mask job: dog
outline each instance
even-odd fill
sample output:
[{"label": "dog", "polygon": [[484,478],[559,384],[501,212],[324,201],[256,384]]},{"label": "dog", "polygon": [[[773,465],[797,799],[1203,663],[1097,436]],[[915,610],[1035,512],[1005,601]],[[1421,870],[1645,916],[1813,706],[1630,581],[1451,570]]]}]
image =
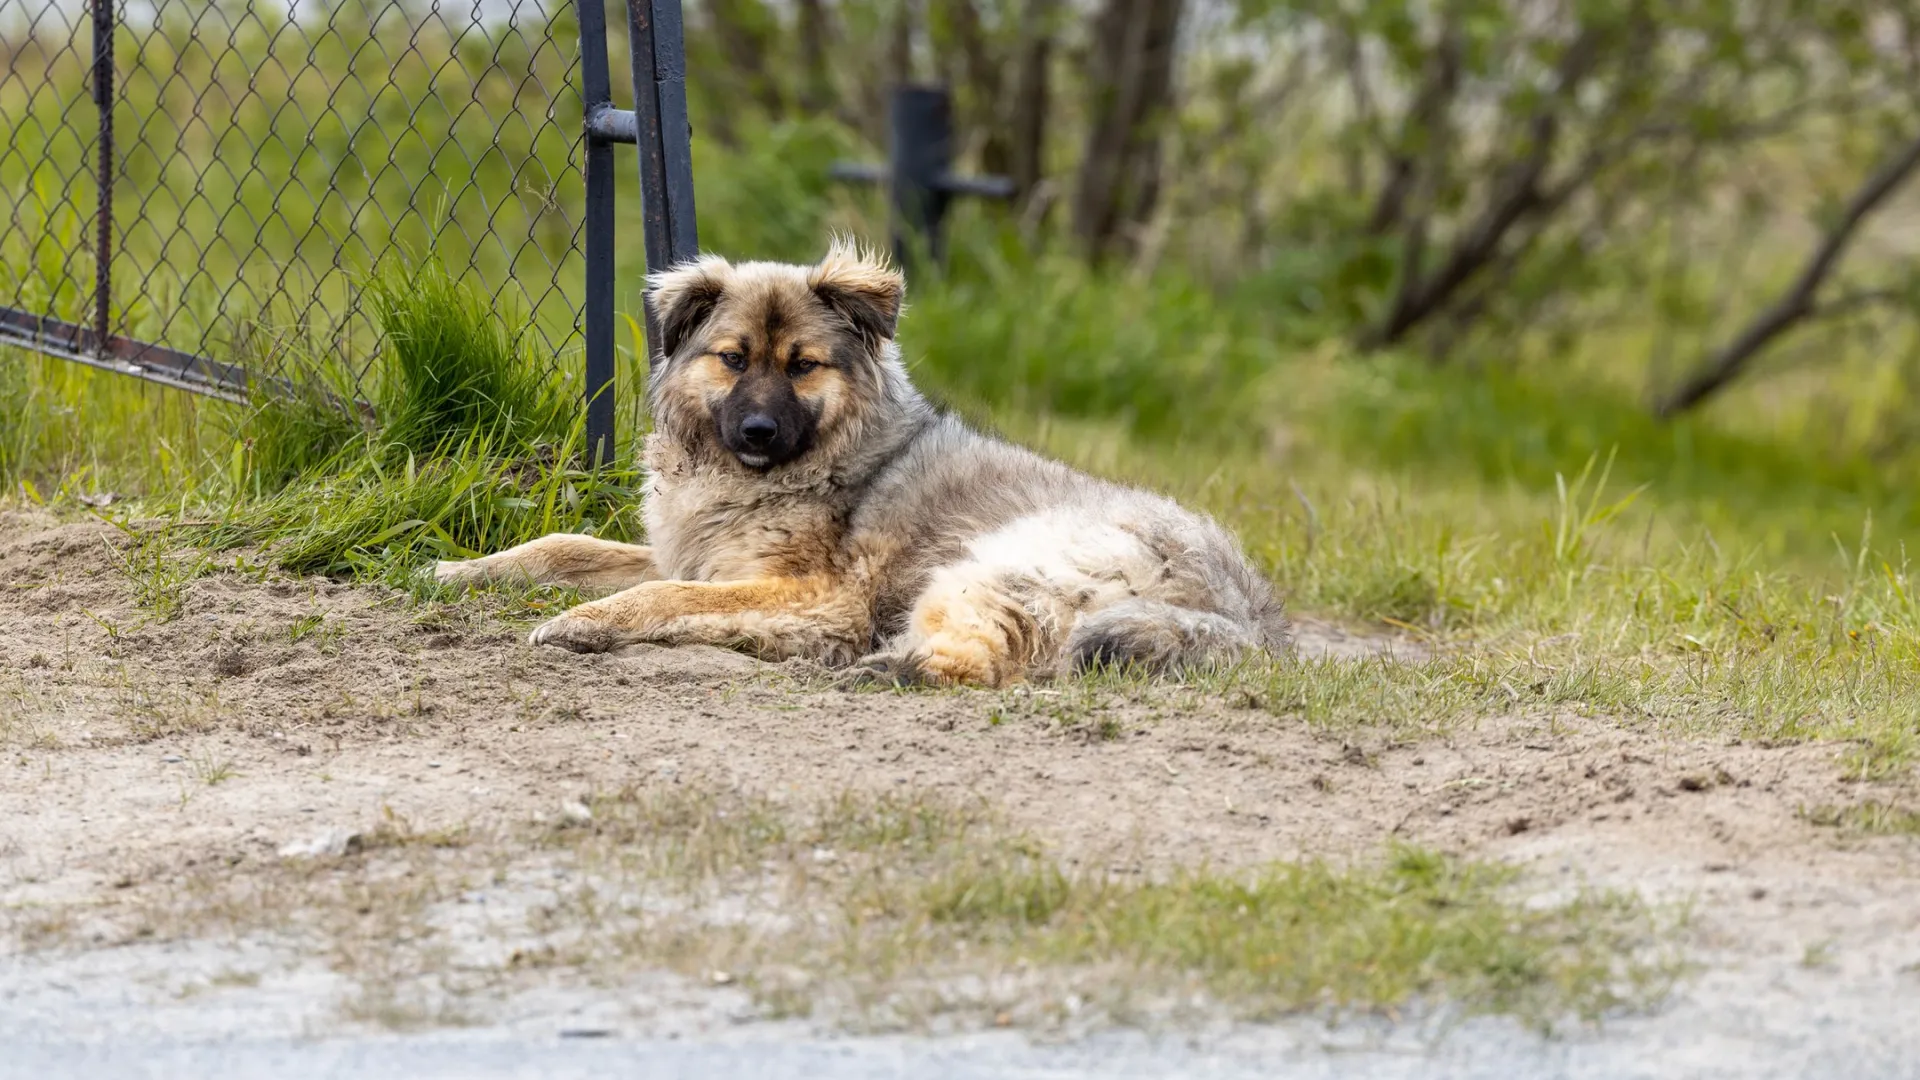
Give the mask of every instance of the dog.
[{"label": "dog", "polygon": [[437,563],[433,576],[456,586],[510,579],[621,591],[576,606],[532,631],[531,643],[596,653],[636,642],[721,645],[775,660],[804,657],[871,679],[904,684],[1000,686],[1108,664],[1175,673],[1224,665],[1257,651],[1278,652],[1288,644],[1288,624],[1275,590],[1224,528],[1164,497],[1097,479],[982,433],[932,406],[911,384],[894,337],[906,293],[904,277],[881,257],[838,239],[816,266],[703,258],[649,276],[647,295],[660,327],[662,360],[647,385],[654,428],[644,448],[643,516],[649,547],[572,534],[554,534],[480,559]]}]

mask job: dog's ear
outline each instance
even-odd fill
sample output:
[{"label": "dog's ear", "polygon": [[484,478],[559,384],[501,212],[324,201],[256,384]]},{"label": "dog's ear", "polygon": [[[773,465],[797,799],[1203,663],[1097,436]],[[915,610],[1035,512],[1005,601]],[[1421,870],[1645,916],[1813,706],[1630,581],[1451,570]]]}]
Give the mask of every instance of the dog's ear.
[{"label": "dog's ear", "polygon": [[719,302],[732,275],[732,266],[724,259],[708,256],[649,275],[646,299],[660,327],[662,356],[669,359],[675,355],[688,336],[704,324]]},{"label": "dog's ear", "polygon": [[904,300],[905,279],[882,255],[860,247],[850,239],[841,236],[834,240],[826,256],[809,274],[808,283],[815,295],[859,334],[869,349],[875,349],[894,336]]}]

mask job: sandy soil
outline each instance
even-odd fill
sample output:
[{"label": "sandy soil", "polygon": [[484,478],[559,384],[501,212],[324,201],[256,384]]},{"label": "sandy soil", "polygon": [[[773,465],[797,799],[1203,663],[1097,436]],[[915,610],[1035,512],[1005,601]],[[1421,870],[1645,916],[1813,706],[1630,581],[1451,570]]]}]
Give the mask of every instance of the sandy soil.
[{"label": "sandy soil", "polygon": [[[1835,746],[1758,746],[1694,740],[1596,719],[1496,716],[1420,741],[1363,729],[1334,733],[1226,702],[1176,695],[1078,705],[1059,692],[897,694],[832,691],[803,668],[771,669],[727,651],[636,648],[596,657],[526,646],[521,628],[470,605],[420,609],[381,589],[285,578],[244,565],[190,582],[177,618],[152,622],[115,558],[126,537],[103,522],[63,523],[39,511],[2,511],[0,528],[0,934],[63,911],[107,911],[210,861],[271,860],[284,845],[370,825],[390,809],[421,829],[525,821],[588,793],[691,776],[777,798],[810,799],[845,790],[909,790],[982,797],[1068,859],[1091,865],[1242,864],[1301,855],[1366,855],[1391,836],[1524,865],[1526,888],[1548,898],[1585,882],[1634,888],[1651,899],[1691,903],[1689,947],[1708,972],[1691,984],[1728,995],[1838,993],[1872,1002],[1920,992],[1919,844],[1911,837],[1862,838],[1807,822],[1806,807],[1914,800],[1910,787],[1842,783]],[[1385,652],[1418,658],[1417,647],[1302,620],[1301,653],[1340,659]]]}]

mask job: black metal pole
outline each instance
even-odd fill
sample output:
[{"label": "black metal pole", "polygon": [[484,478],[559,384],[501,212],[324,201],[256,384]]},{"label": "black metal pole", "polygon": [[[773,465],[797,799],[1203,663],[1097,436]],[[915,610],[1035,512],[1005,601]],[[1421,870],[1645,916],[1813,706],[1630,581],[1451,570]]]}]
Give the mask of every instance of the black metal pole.
[{"label": "black metal pole", "polygon": [[[689,125],[686,100],[683,22],[679,0],[627,0],[636,133],[640,165],[645,253],[649,272],[660,271],[698,256],[693,197]],[[661,361],[657,320],[649,305],[646,316],[650,368]]]},{"label": "black metal pole", "polygon": [[891,95],[890,124],[890,192],[892,207],[892,239],[896,260],[902,268],[913,265],[914,245],[924,245],[925,254],[935,267],[943,263],[944,247],[942,225],[949,197],[942,188],[952,162],[952,130],[950,98],[945,88],[928,86],[900,86]]},{"label": "black metal pole", "polygon": [[687,99],[682,0],[650,0],[653,13],[656,98],[659,107],[662,154],[666,186],[669,248],[667,266],[697,258],[698,250],[691,153],[691,126]]},{"label": "black metal pole", "polygon": [[94,98],[98,109],[96,277],[94,303],[94,352],[102,360],[109,355],[112,248],[114,157],[113,131],[114,73],[113,43],[115,28],[114,0],[92,0],[92,13]]},{"label": "black metal pole", "polygon": [[831,178],[851,182],[885,184],[889,192],[892,246],[898,265],[911,268],[917,254],[925,254],[936,266],[944,260],[944,217],[955,196],[970,196],[1004,200],[1014,197],[1018,185],[1005,176],[959,176],[951,171],[954,148],[950,93],[942,86],[896,86],[890,94],[890,134],[889,163],[885,166],[837,161],[830,169]]},{"label": "black metal pole", "polygon": [[596,131],[596,120],[611,107],[611,86],[607,50],[604,0],[577,0],[582,48],[582,92],[585,111],[585,279],[584,318],[585,430],[590,459],[596,467],[609,465],[616,459],[614,338],[615,277],[614,160],[613,143]]}]

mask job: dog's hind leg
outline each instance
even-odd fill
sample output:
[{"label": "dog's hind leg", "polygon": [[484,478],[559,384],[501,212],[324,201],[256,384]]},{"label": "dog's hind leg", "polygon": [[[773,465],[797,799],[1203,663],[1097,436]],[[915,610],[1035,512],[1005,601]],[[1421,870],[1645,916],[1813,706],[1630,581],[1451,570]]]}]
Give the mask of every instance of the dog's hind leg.
[{"label": "dog's hind leg", "polygon": [[601,652],[630,643],[705,644],[736,648],[773,661],[802,656],[838,666],[851,662],[870,638],[870,600],[858,587],[825,575],[801,577],[775,577],[732,582],[654,581],[576,607],[536,629],[529,640],[536,645],[553,645],[579,652]]},{"label": "dog's hind leg", "polygon": [[584,588],[621,589],[660,578],[650,547],[616,542],[579,534],[553,534],[475,560],[438,562],[433,570],[436,581],[452,585],[478,585],[498,581],[575,586]]},{"label": "dog's hind leg", "polygon": [[862,659],[854,677],[908,684],[1002,686],[1024,679],[1040,657],[1053,648],[1052,618],[1043,617],[1049,607],[1036,592],[1007,587],[1003,568],[973,563],[942,570],[916,602],[904,631],[885,651]]}]

